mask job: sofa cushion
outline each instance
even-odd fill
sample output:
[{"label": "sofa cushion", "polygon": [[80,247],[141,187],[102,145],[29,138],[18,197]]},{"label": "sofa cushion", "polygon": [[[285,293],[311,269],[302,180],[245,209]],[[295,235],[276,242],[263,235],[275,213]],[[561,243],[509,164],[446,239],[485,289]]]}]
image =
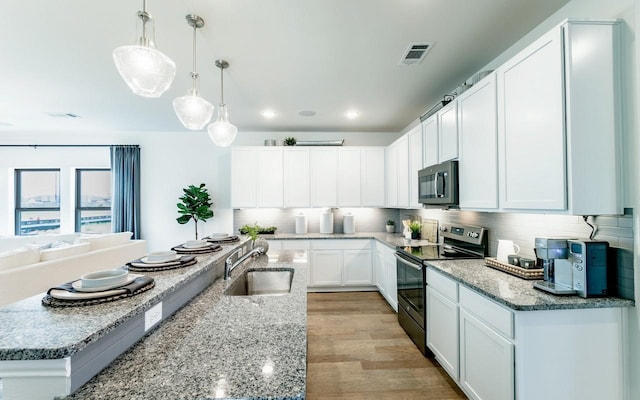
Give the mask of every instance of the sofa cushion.
[{"label": "sofa cushion", "polygon": [[121,232],[119,233],[115,233],[95,235],[84,235],[80,237],[79,241],[91,244],[91,251],[99,250],[108,248],[124,244],[128,242],[133,234],[132,232]]},{"label": "sofa cushion", "polygon": [[58,242],[65,242],[73,245],[74,241],[81,235],[78,233],[72,233],[70,234],[47,234],[39,235],[35,236],[35,242],[33,243],[40,244],[46,244]]},{"label": "sofa cushion", "polygon": [[36,236],[0,236],[0,253],[4,253],[24,247],[26,244],[35,243]]},{"label": "sofa cushion", "polygon": [[40,259],[40,254],[41,252],[37,246],[27,246],[13,250],[8,252],[0,253],[0,270],[4,270],[27,265],[38,263]]},{"label": "sofa cushion", "polygon": [[90,243],[81,243],[79,244],[75,244],[62,247],[53,247],[49,249],[41,250],[40,261],[46,261],[58,259],[80,254],[86,253],[90,251]]}]

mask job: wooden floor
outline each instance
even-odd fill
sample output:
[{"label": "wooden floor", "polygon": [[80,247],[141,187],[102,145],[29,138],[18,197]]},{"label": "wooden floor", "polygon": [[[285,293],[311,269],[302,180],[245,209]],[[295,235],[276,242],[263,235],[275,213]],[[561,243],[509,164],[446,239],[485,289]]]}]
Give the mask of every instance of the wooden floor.
[{"label": "wooden floor", "polygon": [[308,344],[307,399],[433,399],[444,400],[467,399],[436,361],[424,357],[399,325],[395,313],[378,292],[349,292],[345,293],[308,293]]}]

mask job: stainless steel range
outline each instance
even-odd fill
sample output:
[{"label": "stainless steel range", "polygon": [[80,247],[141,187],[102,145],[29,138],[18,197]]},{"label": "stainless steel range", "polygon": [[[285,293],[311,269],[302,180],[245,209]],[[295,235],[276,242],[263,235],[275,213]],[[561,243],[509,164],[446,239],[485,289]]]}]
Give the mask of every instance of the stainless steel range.
[{"label": "stainless steel range", "polygon": [[400,324],[425,356],[432,357],[433,355],[426,346],[426,275],[425,266],[428,261],[435,261],[484,258],[487,254],[487,232],[484,228],[475,226],[443,223],[440,228],[440,234],[443,239],[442,245],[437,243],[421,246],[400,246],[396,248],[397,270],[398,320]]}]

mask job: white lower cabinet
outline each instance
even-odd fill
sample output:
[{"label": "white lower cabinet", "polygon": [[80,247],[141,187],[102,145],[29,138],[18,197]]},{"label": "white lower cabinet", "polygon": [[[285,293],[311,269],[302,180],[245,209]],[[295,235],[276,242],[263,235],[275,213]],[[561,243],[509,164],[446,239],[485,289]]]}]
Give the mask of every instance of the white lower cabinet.
[{"label": "white lower cabinet", "polygon": [[458,311],[458,307],[457,303],[449,299],[429,285],[426,292],[427,298],[427,344],[434,354],[436,358],[441,365],[454,379],[458,379],[459,375],[459,344],[458,340],[459,334]]},{"label": "white lower cabinet", "polygon": [[375,240],[375,251],[373,256],[374,266],[374,273],[376,285],[383,298],[386,294],[386,284],[384,250],[385,246],[381,243]]},{"label": "white lower cabinet", "polygon": [[385,293],[384,297],[394,310],[397,312],[398,308],[397,289],[397,270],[395,254],[395,249],[385,246],[384,245],[385,279]]},{"label": "white lower cabinet", "polygon": [[311,240],[309,288],[347,290],[351,287],[373,287],[374,283],[371,244],[371,240],[366,239],[332,240]]}]

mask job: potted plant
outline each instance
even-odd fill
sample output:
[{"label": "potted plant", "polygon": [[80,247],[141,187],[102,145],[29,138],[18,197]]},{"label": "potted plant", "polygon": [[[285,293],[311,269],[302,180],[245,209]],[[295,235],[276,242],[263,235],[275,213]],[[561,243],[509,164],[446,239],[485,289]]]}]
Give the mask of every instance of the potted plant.
[{"label": "potted plant", "polygon": [[284,140],[284,145],[287,146],[295,146],[297,141],[296,140],[294,137],[286,137]]},{"label": "potted plant", "polygon": [[[267,241],[261,237],[259,237],[259,233],[265,229],[259,226],[257,222],[252,225],[246,224],[240,228],[240,232],[246,234],[251,240],[251,248],[253,249],[257,247],[262,247],[265,253],[269,250],[269,245]],[[274,228],[273,226],[269,228]]]},{"label": "potted plant", "polygon": [[211,198],[203,182],[198,186],[191,185],[183,189],[184,195],[178,199],[182,202],[177,204],[179,214],[181,214],[177,219],[178,224],[185,224],[193,219],[195,223],[195,238],[198,239],[198,221],[205,221],[214,216],[214,212],[211,209],[212,203]]},{"label": "potted plant", "polygon": [[411,238],[414,239],[420,239],[420,237],[422,225],[420,221],[415,220],[410,222],[409,227],[411,231]]},{"label": "potted plant", "polygon": [[395,221],[391,219],[388,219],[386,223],[386,232],[389,233],[394,233],[395,231]]}]

